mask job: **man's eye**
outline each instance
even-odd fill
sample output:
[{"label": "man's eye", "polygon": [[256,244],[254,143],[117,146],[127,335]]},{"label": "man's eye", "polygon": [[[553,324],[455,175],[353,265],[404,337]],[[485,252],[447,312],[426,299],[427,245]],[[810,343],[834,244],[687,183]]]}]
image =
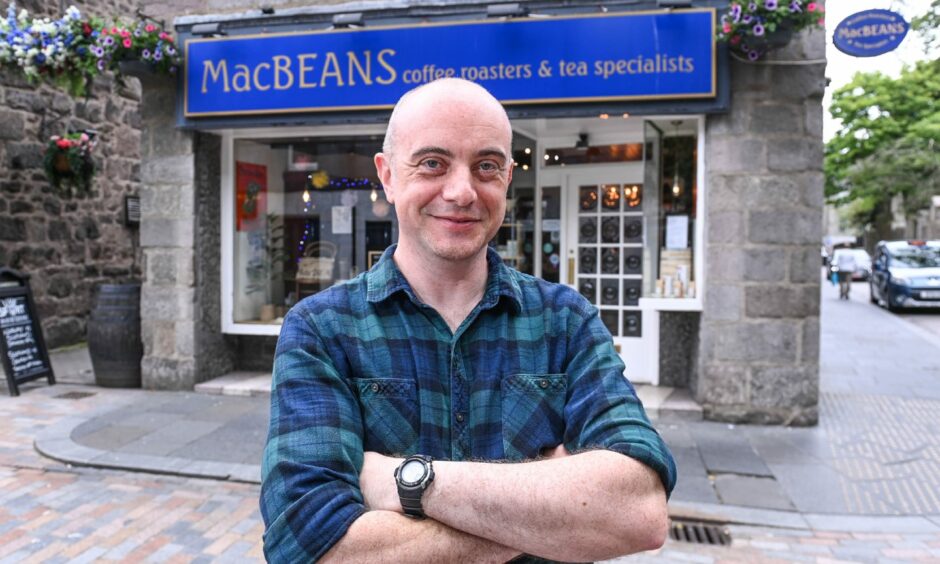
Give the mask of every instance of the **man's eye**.
[{"label": "man's eye", "polygon": [[499,167],[496,163],[489,161],[483,161],[478,166],[481,171],[489,173],[493,172],[497,172],[501,169]]},{"label": "man's eye", "polygon": [[443,164],[439,160],[435,159],[426,159],[420,163],[421,165],[428,169],[433,170],[437,170],[441,168]]}]

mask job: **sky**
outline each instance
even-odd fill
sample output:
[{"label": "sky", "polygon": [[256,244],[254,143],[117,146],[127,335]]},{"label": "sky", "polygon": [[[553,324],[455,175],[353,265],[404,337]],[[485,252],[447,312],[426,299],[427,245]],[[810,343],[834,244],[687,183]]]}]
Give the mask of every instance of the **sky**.
[{"label": "sky", "polygon": [[851,81],[852,77],[856,72],[879,71],[893,77],[899,76],[904,63],[912,64],[916,61],[925,59],[922,44],[916,32],[910,31],[896,50],[876,57],[853,57],[841,52],[833,45],[832,37],[835,27],[845,18],[852,14],[869,9],[886,9],[900,13],[909,24],[912,18],[927,12],[931,0],[827,0],[826,5],[827,60],[826,76],[831,80],[824,96],[824,140],[828,141],[839,129],[839,122],[830,118],[828,109],[831,102],[832,92]]}]

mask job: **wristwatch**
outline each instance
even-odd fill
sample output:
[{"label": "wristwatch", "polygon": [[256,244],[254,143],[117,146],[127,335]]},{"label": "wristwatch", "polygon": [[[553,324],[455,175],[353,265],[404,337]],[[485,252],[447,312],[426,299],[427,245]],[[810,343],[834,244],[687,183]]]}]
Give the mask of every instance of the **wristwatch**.
[{"label": "wristwatch", "polygon": [[425,516],[421,503],[423,494],[434,479],[434,473],[431,456],[417,454],[408,457],[401,463],[394,473],[401,504],[405,515],[422,520]]}]

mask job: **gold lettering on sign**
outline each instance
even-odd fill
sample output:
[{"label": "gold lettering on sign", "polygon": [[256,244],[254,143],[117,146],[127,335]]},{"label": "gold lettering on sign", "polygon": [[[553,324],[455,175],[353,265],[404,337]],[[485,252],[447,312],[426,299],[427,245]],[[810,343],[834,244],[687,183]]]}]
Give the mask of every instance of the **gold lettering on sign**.
[{"label": "gold lettering on sign", "polygon": [[227,93],[229,90],[229,85],[227,67],[227,62],[223,59],[218,62],[216,66],[213,67],[212,61],[204,61],[203,64],[204,70],[202,86],[202,92],[203,94],[207,93],[207,84],[210,74],[213,82],[213,83],[218,82],[221,75],[223,83],[223,91]]}]

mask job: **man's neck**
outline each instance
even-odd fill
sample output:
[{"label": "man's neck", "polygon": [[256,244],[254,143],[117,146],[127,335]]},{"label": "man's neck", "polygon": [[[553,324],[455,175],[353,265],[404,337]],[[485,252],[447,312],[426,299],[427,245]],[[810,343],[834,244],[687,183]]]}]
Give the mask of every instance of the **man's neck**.
[{"label": "man's neck", "polygon": [[415,253],[397,253],[393,256],[397,266],[421,301],[435,309],[446,321],[453,333],[482,299],[485,290],[488,274],[485,248],[478,255],[464,261],[449,261],[436,257],[426,259]]}]

